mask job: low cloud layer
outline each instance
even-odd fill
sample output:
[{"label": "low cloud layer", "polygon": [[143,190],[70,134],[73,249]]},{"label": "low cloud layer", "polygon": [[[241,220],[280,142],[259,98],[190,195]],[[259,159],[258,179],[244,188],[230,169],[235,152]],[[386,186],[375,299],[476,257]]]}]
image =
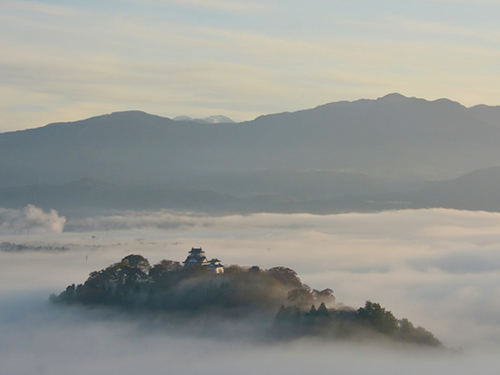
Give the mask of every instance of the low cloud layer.
[{"label": "low cloud layer", "polygon": [[32,205],[28,205],[22,210],[0,208],[0,234],[25,232],[29,234],[30,233],[44,232],[61,233],[66,222],[66,218],[58,215],[57,211],[51,210],[48,212],[44,212],[43,210]]},{"label": "low cloud layer", "polygon": [[[64,252],[44,252],[0,253],[0,317],[2,326],[11,327],[0,341],[2,347],[16,348],[25,357],[39,358],[47,373],[62,374],[64,365],[55,352],[70,343],[69,362],[85,371],[107,368],[106,364],[130,374],[141,363],[154,374],[164,371],[167,366],[179,373],[187,374],[214,369],[214,373],[244,373],[246,368],[261,366],[257,372],[288,373],[305,373],[305,368],[335,367],[349,373],[412,373],[434,372],[466,374],[481,363],[482,373],[492,373],[499,365],[496,354],[500,346],[500,214],[435,209],[429,210],[387,212],[375,214],[315,215],[260,214],[211,217],[167,212],[128,212],[69,221],[63,233],[40,232],[31,236],[8,234],[3,236],[3,241],[35,247],[43,244],[69,248]],[[265,348],[248,343],[231,343],[211,337],[175,337],[170,333],[137,333],[142,326],[139,322],[91,320],[87,314],[70,309],[59,315],[51,313],[29,315],[28,306],[39,309],[50,292],[59,293],[69,284],[83,282],[91,271],[101,269],[131,253],[140,253],[154,263],[162,259],[183,261],[192,246],[202,246],[208,256],[220,258],[224,264],[258,265],[265,268],[281,265],[294,268],[304,282],[317,289],[331,287],[339,302],[359,308],[368,299],[381,304],[400,318],[405,317],[431,331],[448,346],[464,349],[465,355],[446,359],[420,354],[415,357],[407,354],[356,347],[303,343]],[[19,321],[20,311],[26,311],[25,320],[36,319],[36,329],[28,334],[21,328],[30,325]],[[4,355],[0,362],[11,370],[16,367],[10,355]],[[83,358],[97,358],[92,364],[77,358],[75,352],[84,353]],[[54,350],[42,348],[41,342],[52,342]],[[188,360],[195,353],[204,365]],[[95,342],[103,343],[99,353],[92,349]],[[36,340],[27,340],[34,331]],[[52,364],[43,358],[53,358]]]},{"label": "low cloud layer", "polygon": [[58,309],[43,304],[35,299],[30,303],[11,301],[9,310],[0,309],[0,328],[2,332],[0,339],[0,373],[12,375],[48,374],[55,375],[101,373],[117,373],[126,375],[139,373],[158,374],[170,373],[187,375],[204,374],[241,374],[270,373],[278,375],[297,375],[328,370],[338,373],[359,374],[417,374],[428,373],[451,374],[468,374],[480,368],[482,374],[497,374],[497,361],[492,353],[479,356],[429,352],[425,350],[408,350],[380,345],[374,347],[365,343],[332,343],[303,340],[287,343],[266,343],[258,344],[244,340],[223,340],[196,334],[184,336],[170,332],[166,329],[150,330],[151,324],[140,318],[130,321],[127,317],[96,310]]}]

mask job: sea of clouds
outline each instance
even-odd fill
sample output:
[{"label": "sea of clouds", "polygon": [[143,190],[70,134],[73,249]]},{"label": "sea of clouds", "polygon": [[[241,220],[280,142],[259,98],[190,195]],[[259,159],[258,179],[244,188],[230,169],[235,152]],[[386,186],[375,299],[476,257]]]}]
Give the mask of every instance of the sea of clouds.
[{"label": "sea of clouds", "polygon": [[[151,212],[119,212],[112,214],[67,220],[54,211],[47,213],[34,207],[23,210],[0,210],[0,241],[34,248],[43,245],[40,251],[0,252],[0,374],[78,374],[111,372],[130,374],[138,372],[191,374],[208,373],[239,373],[303,374],[307,371],[332,369],[344,373],[442,373],[467,374],[480,368],[482,374],[496,373],[500,360],[496,357],[500,344],[500,214],[439,209],[394,211],[372,214],[311,215],[307,214],[263,214],[220,216],[163,211]],[[150,330],[145,322],[107,313],[72,308],[62,309],[49,305],[47,300],[49,293],[59,293],[70,283],[82,283],[91,271],[101,269],[131,253],[141,254],[154,263],[162,259],[183,261],[192,246],[202,246],[208,257],[218,257],[224,264],[257,265],[267,268],[279,265],[294,268],[305,283],[316,289],[332,288],[339,302],[355,307],[362,306],[367,299],[381,304],[400,318],[405,317],[431,331],[447,346],[463,350],[462,354],[433,354],[426,352],[375,348],[369,345],[302,341],[285,344],[256,343],[243,337],[181,335],[168,330]],[[11,218],[17,218],[16,231],[12,228]],[[37,220],[28,219],[34,210]],[[31,225],[27,233],[23,220]],[[44,250],[50,247],[67,251]]]}]

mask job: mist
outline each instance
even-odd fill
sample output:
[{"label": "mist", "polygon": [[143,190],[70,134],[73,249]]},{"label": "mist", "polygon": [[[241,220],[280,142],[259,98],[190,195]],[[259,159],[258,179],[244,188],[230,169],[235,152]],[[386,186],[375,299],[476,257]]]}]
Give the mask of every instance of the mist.
[{"label": "mist", "polygon": [[41,209],[30,204],[28,204],[22,209],[12,209],[0,208],[0,234],[24,232],[51,232],[58,233],[63,230],[66,220],[65,216],[61,216],[54,210],[50,210],[49,212],[45,212]]},{"label": "mist", "polygon": [[[49,229],[26,232],[4,231],[1,242],[25,245],[28,250],[13,252],[0,251],[0,374],[76,374],[108,372],[130,374],[138,372],[195,374],[201,373],[248,373],[299,374],[316,370],[334,369],[339,372],[360,373],[469,373],[481,367],[481,373],[496,373],[499,361],[496,357],[500,344],[500,214],[494,213],[434,209],[386,212],[375,214],[311,215],[256,214],[252,215],[208,216],[197,213],[123,211],[110,215],[66,220],[63,231]],[[192,246],[202,246],[209,257],[217,257],[226,265],[234,264],[263,267],[286,266],[295,270],[303,282],[314,288],[332,288],[338,302],[358,308],[367,300],[378,302],[400,318],[405,317],[429,330],[448,347],[462,349],[462,354],[434,353],[425,350],[375,347],[367,343],[322,342],[302,340],[285,343],[261,342],[246,334],[245,327],[234,327],[223,322],[213,330],[182,329],[172,322],[138,317],[134,318],[118,312],[97,309],[61,308],[50,305],[47,300],[50,293],[59,293],[72,283],[82,283],[90,272],[104,268],[131,253],[144,255],[152,264],[164,259],[183,261]],[[42,245],[43,251],[29,251]],[[200,322],[193,322],[193,327],[201,327]],[[65,247],[66,251],[49,250]],[[60,217],[56,212],[48,217]]]},{"label": "mist", "polygon": [[407,352],[392,348],[392,352],[388,349],[377,349],[372,346],[313,342],[305,340],[280,344],[256,344],[248,341],[220,340],[216,338],[181,336],[162,331],[153,332],[144,328],[144,322],[130,322],[121,317],[107,317],[94,311],[85,315],[80,311],[55,311],[49,308],[35,310],[32,306],[32,311],[12,322],[2,314],[2,352],[0,366],[1,373],[16,375],[21,374],[66,374],[111,373],[130,374],[139,373],[162,374],[166,373],[193,374],[248,374],[261,373],[284,374],[303,374],[309,371],[323,371],[328,370],[355,374],[368,372],[377,374],[396,373],[418,374],[430,371],[465,373],[480,365],[484,368],[477,358],[466,359],[460,356],[438,355],[424,351]]}]

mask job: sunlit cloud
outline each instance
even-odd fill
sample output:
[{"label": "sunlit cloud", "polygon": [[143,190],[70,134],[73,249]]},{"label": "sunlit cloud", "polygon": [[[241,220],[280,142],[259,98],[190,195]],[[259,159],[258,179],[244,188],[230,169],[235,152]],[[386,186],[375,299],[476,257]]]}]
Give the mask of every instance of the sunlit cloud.
[{"label": "sunlit cloud", "polygon": [[23,0],[21,1],[3,0],[0,3],[4,11],[19,11],[31,13],[37,13],[55,16],[68,16],[73,15],[76,13],[75,9],[70,6],[66,6],[51,4],[43,2],[35,1],[29,1]]},{"label": "sunlit cloud", "polygon": [[234,1],[224,0],[148,0],[146,1],[155,4],[175,4],[185,6],[191,6],[203,8],[213,9],[226,12],[235,13],[250,13],[268,10],[272,7],[268,3],[260,1],[252,1],[238,0]]},{"label": "sunlit cloud", "polygon": [[57,211],[51,210],[48,212],[44,212],[43,210],[32,205],[28,205],[23,209],[10,209],[0,208],[0,233],[5,234],[5,233],[34,232],[46,232],[61,233],[66,222],[66,218],[58,215]]}]

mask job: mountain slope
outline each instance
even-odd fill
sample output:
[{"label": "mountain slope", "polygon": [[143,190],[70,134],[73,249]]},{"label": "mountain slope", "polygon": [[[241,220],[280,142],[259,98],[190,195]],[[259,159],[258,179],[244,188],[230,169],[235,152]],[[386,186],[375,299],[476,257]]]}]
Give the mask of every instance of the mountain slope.
[{"label": "mountain slope", "polygon": [[353,195],[348,195],[323,203],[323,212],[344,211],[378,211],[396,209],[448,208],[453,209],[480,211],[500,212],[500,167],[493,167],[474,171],[454,179],[435,183],[428,187],[409,192],[396,192],[379,194]]},{"label": "mountain slope", "polygon": [[[292,193],[313,199],[326,199],[346,194],[343,172],[360,180],[354,191],[357,195],[373,188],[377,192],[399,189],[400,183],[451,178],[476,169],[500,165],[500,150],[497,146],[500,133],[496,107],[477,106],[469,109],[449,100],[428,101],[392,94],[379,99],[332,103],[303,111],[262,116],[252,121],[241,123],[202,123],[191,121],[175,121],[137,111],[120,112],[70,123],[58,123],[35,129],[0,134],[0,187],[40,184],[61,184],[88,177],[112,183],[141,184],[162,184],[178,189],[206,190],[243,195]],[[397,184],[390,186],[369,182],[369,178]]]},{"label": "mountain slope", "polygon": [[243,208],[242,202],[236,198],[208,191],[194,190],[178,190],[160,186],[146,186],[118,185],[107,183],[93,179],[87,178],[60,185],[32,185],[23,187],[7,188],[0,189],[0,207],[18,208],[30,204],[46,209],[54,208],[63,213],[74,212],[83,209],[93,210],[110,209],[119,209],[156,210],[164,208],[201,211],[208,210],[238,210]]},{"label": "mountain slope", "polygon": [[117,185],[91,179],[83,179],[60,185],[37,185],[0,189],[0,207],[20,208],[30,203],[45,209],[56,208],[60,213],[73,215],[83,213],[91,213],[103,210],[153,210],[168,209],[198,211],[253,213],[257,212],[306,213],[324,214],[344,212],[376,212],[385,210],[431,208],[444,208],[500,212],[500,166],[475,171],[455,179],[436,183],[431,186],[411,192],[376,193],[376,188],[370,193],[365,190],[356,190],[359,181],[345,180],[347,186],[337,187],[338,191],[345,191],[345,195],[323,194],[323,198],[317,198],[313,195],[303,196],[296,194],[263,194],[245,197],[218,193],[211,191],[174,189],[162,186]]},{"label": "mountain slope", "polygon": [[494,167],[477,170],[455,179],[441,183],[431,188],[425,189],[409,196],[414,205],[421,207],[440,207],[470,210],[479,210],[500,212],[500,167]]}]

